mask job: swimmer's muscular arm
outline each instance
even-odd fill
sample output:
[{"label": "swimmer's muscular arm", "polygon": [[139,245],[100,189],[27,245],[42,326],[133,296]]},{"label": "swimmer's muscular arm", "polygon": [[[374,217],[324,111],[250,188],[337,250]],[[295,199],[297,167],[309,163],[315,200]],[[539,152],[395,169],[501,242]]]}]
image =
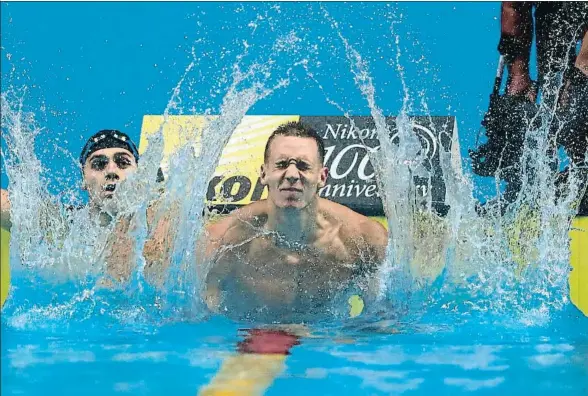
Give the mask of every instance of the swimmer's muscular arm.
[{"label": "swimmer's muscular arm", "polygon": [[[221,259],[223,247],[230,244],[234,233],[233,229],[237,226],[238,217],[232,215],[215,223],[206,226],[202,240],[197,249],[198,262],[202,264],[197,269],[198,277],[205,282],[205,293],[203,298],[210,310],[217,311],[220,304],[220,283],[230,274],[231,270],[228,262]],[[204,269],[208,267],[208,272]]]},{"label": "swimmer's muscular arm", "polygon": [[388,231],[379,223],[371,219],[366,219],[361,225],[361,231],[363,238],[366,242],[370,260],[374,265],[378,267],[382,265],[385,259],[386,251],[388,243]]},{"label": "swimmer's muscular arm", "polygon": [[165,209],[160,208],[162,202],[158,201],[151,205],[147,211],[147,220],[149,236],[144,245],[143,250],[143,255],[146,261],[145,272],[146,276],[154,283],[162,287],[170,264],[172,249],[172,244],[175,239],[176,228],[174,220],[177,216],[179,208],[173,204],[169,207]]},{"label": "swimmer's muscular arm", "polygon": [[343,240],[347,248],[351,251],[356,251],[355,258],[356,269],[355,276],[352,281],[361,291],[361,296],[363,301],[366,306],[376,298],[379,287],[379,282],[378,273],[384,264],[388,242],[388,231],[381,224],[376,221],[356,213],[345,223],[349,225],[345,231]]},{"label": "swimmer's muscular arm", "polygon": [[388,241],[388,232],[379,222],[366,217],[362,216],[354,222],[355,225],[346,238],[348,246],[355,245],[360,251],[360,259],[358,263],[360,266],[361,272],[367,275],[373,274],[383,265],[385,258]]},{"label": "swimmer's muscular arm", "polygon": [[[117,220],[117,223],[113,231],[108,237],[106,245],[104,260],[106,264],[106,272],[111,279],[117,282],[127,281],[131,275],[134,262],[135,242],[129,231],[133,225],[133,219],[130,217],[125,217]],[[112,285],[109,281],[104,280],[105,284]]]},{"label": "swimmer's muscular arm", "polygon": [[384,261],[388,242],[388,231],[378,222],[365,216],[353,211],[345,206],[321,199],[321,205],[326,215],[337,219],[344,224],[340,232],[340,237],[346,248],[357,252],[358,260],[356,263],[360,265],[366,272],[371,273],[377,270]]},{"label": "swimmer's muscular arm", "polygon": [[[173,206],[160,211],[161,201],[157,200],[149,204],[146,214],[148,236],[143,247],[143,256],[146,262],[144,273],[150,282],[160,287],[163,285],[170,258],[171,249],[174,238],[173,220],[177,208]],[[119,218],[113,232],[108,239],[105,258],[107,274],[114,280],[118,282],[123,282],[129,279],[135,264],[135,237],[131,235],[137,225],[135,216]]]},{"label": "swimmer's muscular arm", "polygon": [[[199,262],[204,264],[198,268],[200,279],[206,278],[206,293],[203,297],[209,308],[214,311],[218,309],[220,302],[220,283],[229,276],[232,270],[231,265],[235,263],[230,260],[225,260],[223,256],[226,252],[226,248],[243,242],[246,238],[251,236],[251,223],[258,217],[264,215],[266,206],[264,201],[259,201],[237,210],[221,220],[207,225],[204,232],[196,252]],[[209,268],[206,274],[205,268]]]}]

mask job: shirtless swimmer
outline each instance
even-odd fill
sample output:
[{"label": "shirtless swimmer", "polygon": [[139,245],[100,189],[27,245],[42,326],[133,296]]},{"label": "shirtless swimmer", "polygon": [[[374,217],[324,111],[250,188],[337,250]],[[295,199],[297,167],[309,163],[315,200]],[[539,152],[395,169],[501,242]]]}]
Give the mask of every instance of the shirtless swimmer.
[{"label": "shirtless swimmer", "polygon": [[319,197],[318,190],[326,184],[328,171],[324,164],[325,151],[322,139],[314,130],[298,122],[290,122],[277,128],[268,139],[260,172],[261,182],[268,187],[268,198],[245,206],[206,228],[203,250],[207,267],[205,300],[212,310],[234,318],[267,321],[292,322],[329,315],[333,308],[346,304],[350,289],[365,296],[377,270],[384,260],[388,237],[386,229],[379,223],[338,204]]}]

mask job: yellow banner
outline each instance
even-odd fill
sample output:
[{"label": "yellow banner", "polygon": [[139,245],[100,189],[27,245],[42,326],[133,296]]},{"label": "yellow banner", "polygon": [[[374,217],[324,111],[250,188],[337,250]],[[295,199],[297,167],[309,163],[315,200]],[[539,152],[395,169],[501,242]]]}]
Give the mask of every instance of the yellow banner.
[{"label": "yellow banner", "polygon": [[[259,115],[261,116],[246,116],[236,129],[224,149],[210,185],[213,186],[216,199],[208,199],[210,204],[234,203],[243,204],[251,203],[253,197],[258,200],[266,197],[266,192],[259,183],[259,170],[263,160],[263,155],[266,142],[271,133],[280,125],[292,121],[298,121],[301,116],[295,115],[271,116]],[[153,115],[145,115],[143,121],[142,131],[138,152],[143,153],[146,149],[149,137],[158,132],[161,127],[164,140],[164,159],[161,166],[165,176],[168,172],[168,157],[179,148],[190,143],[198,154],[201,148],[201,133],[206,124],[215,117],[197,116],[169,116],[165,124],[163,116]]]}]

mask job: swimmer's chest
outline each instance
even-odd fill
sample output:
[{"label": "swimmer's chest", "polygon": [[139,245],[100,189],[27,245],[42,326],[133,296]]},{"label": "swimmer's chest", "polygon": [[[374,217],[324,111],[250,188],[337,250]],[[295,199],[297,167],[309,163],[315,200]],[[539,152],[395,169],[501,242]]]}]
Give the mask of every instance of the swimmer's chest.
[{"label": "swimmer's chest", "polygon": [[302,295],[313,300],[322,300],[332,293],[347,285],[352,280],[356,258],[343,247],[335,245],[296,250],[279,248],[264,241],[253,243],[241,250],[237,264],[233,271],[234,279],[240,287],[264,299],[278,299],[285,303],[299,301]]},{"label": "swimmer's chest", "polygon": [[248,246],[244,246],[244,258],[247,263],[246,269],[254,269],[257,271],[265,269],[269,270],[278,269],[288,273],[292,272],[299,273],[304,272],[325,271],[329,273],[336,272],[347,272],[357,260],[342,243],[338,241],[334,241],[328,244],[317,246],[296,247],[290,248],[277,246],[266,240],[260,239],[251,242]]}]

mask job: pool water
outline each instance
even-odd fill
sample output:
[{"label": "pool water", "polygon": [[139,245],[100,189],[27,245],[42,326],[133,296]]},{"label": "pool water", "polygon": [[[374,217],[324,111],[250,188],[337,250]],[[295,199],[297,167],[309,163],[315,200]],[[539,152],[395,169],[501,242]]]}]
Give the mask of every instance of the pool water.
[{"label": "pool water", "polygon": [[[420,294],[404,286],[414,248],[438,253],[437,244],[413,236],[427,234],[413,219],[411,163],[417,176],[430,176],[430,170],[419,165],[421,144],[413,134],[408,114],[452,116],[461,133],[457,155],[473,147],[496,69],[499,4],[438,3],[309,5],[305,3],[263,4],[258,8],[235,3],[148,3],[136,7],[128,3],[31,5],[2,4],[2,24],[13,36],[3,34],[3,86],[30,88],[31,97],[3,99],[2,188],[9,184],[15,201],[17,253],[28,268],[24,271],[12,267],[11,294],[1,314],[1,395],[159,394],[376,395],[415,394],[588,395],[588,319],[568,301],[568,221],[575,192],[555,203],[550,157],[538,153],[548,136],[546,124],[533,133],[527,163],[543,177],[525,190],[523,206],[538,209],[535,221],[506,216],[503,223],[476,216],[474,198],[499,193],[495,178],[470,183],[449,163],[464,159],[440,154],[450,211],[445,225],[449,235],[438,260],[448,272]],[[382,304],[350,320],[290,326],[233,322],[226,318],[188,310],[190,297],[162,302],[139,279],[144,259],[126,290],[98,291],[84,277],[97,276],[89,251],[102,230],[86,230],[83,218],[73,224],[64,244],[43,245],[35,216],[48,195],[79,205],[79,167],[70,157],[80,149],[76,134],[108,125],[133,129],[136,142],[141,138],[137,124],[145,115],[219,114],[204,135],[202,153],[193,156],[189,145],[171,155],[170,163],[183,171],[168,174],[166,188],[182,200],[172,271],[192,262],[191,254],[201,224],[207,187],[223,148],[245,115],[252,114],[371,115],[384,148],[374,153],[384,206],[391,221],[390,258],[382,277]],[[127,209],[144,209],[152,186],[141,186],[138,176],[128,190]],[[143,179],[159,167],[164,145],[161,140],[142,153]],[[451,279],[461,276],[461,265],[475,275],[463,294],[452,289]],[[399,146],[392,146],[383,114],[398,115]],[[169,293],[190,291],[191,283],[171,275]],[[527,270],[508,253],[513,238],[524,260]],[[62,281],[72,267],[78,278],[73,284]],[[71,30],[89,33],[71,36]]]},{"label": "pool water", "polygon": [[[348,394],[390,395],[401,394],[486,394],[585,395],[588,390],[588,319],[572,305],[552,316],[547,324],[531,325],[521,317],[495,316],[435,307],[425,309],[418,315],[406,315],[386,320],[363,316],[338,323],[319,323],[291,328],[233,322],[218,316],[181,320],[165,317],[150,304],[116,305],[116,298],[92,296],[71,299],[70,303],[34,304],[23,295],[27,290],[17,288],[15,294],[23,299],[18,307],[9,300],[2,314],[2,395],[33,394],[75,395],[80,394],[192,395],[199,394],[335,395]],[[252,339],[255,328],[266,334],[273,331],[287,336],[285,345],[278,336]]]}]

